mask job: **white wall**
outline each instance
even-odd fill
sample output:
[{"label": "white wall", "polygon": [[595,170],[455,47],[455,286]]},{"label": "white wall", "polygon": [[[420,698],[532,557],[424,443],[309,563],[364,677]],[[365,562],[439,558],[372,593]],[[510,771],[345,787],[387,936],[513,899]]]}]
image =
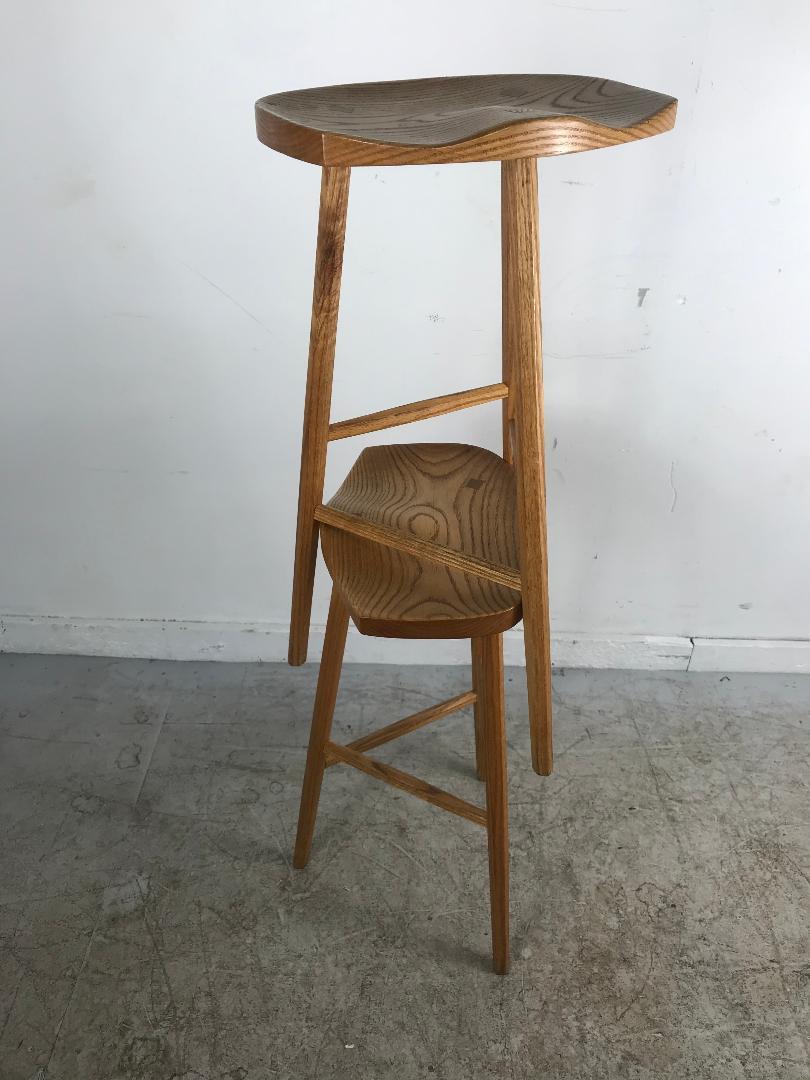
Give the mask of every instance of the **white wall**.
[{"label": "white wall", "polygon": [[[274,154],[254,139],[252,101],[268,91],[346,81],[494,71],[566,71],[604,75],[673,94],[681,99],[676,132],[637,145],[543,161],[540,166],[553,624],[571,633],[809,638],[810,432],[808,139],[802,111],[810,95],[810,8],[801,0],[676,0],[460,2],[158,3],[47,2],[15,7],[0,69],[3,117],[0,438],[0,614],[98,619],[210,620],[229,625],[287,622],[300,430],[319,179],[318,169]],[[498,166],[354,170],[334,399],[335,418],[494,380],[499,368]],[[497,447],[496,405],[383,436],[472,440]],[[333,487],[363,443],[351,439],[332,448],[329,488]],[[326,581],[319,581],[314,619],[325,616]]]}]

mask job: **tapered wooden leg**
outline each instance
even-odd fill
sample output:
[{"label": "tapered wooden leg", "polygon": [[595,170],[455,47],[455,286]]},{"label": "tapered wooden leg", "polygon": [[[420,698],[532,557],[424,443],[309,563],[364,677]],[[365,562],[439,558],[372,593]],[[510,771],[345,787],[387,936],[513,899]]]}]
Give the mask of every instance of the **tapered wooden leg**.
[{"label": "tapered wooden leg", "polygon": [[483,683],[481,638],[471,638],[472,675],[472,687],[477,696],[474,705],[474,724],[476,773],[479,780],[485,780],[485,733],[483,703]]},{"label": "tapered wooden leg", "polygon": [[503,363],[510,390],[510,406],[513,415],[512,442],[515,458],[522,597],[533,769],[543,776],[551,773],[553,764],[552,742],[551,665],[547,558],[546,495],[544,463],[537,178],[536,159],[520,159],[502,162],[503,337],[507,357]]},{"label": "tapered wooden leg", "polygon": [[314,518],[314,510],[322,502],[330,413],[333,372],[350,171],[349,167],[323,167],[322,176],[306,391],[303,428],[290,634],[288,660],[291,665],[300,665],[306,660],[318,540],[318,528]]},{"label": "tapered wooden leg", "polygon": [[506,974],[510,966],[509,943],[509,866],[506,743],[504,707],[503,644],[501,635],[494,635],[477,640],[481,655],[482,713],[484,736],[487,829],[488,841],[493,963],[496,973]]},{"label": "tapered wooden leg", "polygon": [[293,864],[296,869],[305,868],[309,858],[325,763],[325,747],[330,735],[333,715],[338,689],[349,619],[348,612],[335,587],[333,587],[317,687],[301,798]]},{"label": "tapered wooden leg", "polygon": [[508,231],[505,226],[506,210],[506,180],[502,171],[501,188],[501,262],[502,284],[502,351],[501,355],[502,381],[509,389],[509,395],[501,402],[502,420],[502,434],[503,458],[510,464],[514,464],[513,443],[514,412],[516,395],[512,375],[512,357],[513,349],[510,336],[513,321],[508,317],[507,306],[507,296],[511,295],[512,287],[508,279],[508,266],[507,253]]}]

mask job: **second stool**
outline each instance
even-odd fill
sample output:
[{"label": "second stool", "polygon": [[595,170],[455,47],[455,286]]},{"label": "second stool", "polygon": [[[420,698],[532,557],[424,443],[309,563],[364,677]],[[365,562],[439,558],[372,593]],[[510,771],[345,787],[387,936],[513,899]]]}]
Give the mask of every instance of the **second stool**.
[{"label": "second stool", "polygon": [[[493,959],[496,972],[505,973],[509,966],[508,829],[502,633],[521,619],[520,593],[511,589],[324,524],[320,540],[333,585],[306,764],[294,858],[294,867],[303,868],[308,861],[323,774],[327,766],[342,762],[486,828],[488,839]],[[514,471],[498,456],[477,447],[453,444],[412,444],[366,448],[329,506],[337,506],[390,527],[402,513],[420,519],[415,529],[463,545],[479,558],[491,558],[496,552],[508,564],[516,565]],[[362,633],[395,638],[471,638],[473,689],[362,737],[344,747],[329,740],[348,624],[350,616]],[[476,769],[486,785],[485,810],[367,755],[367,751],[470,705],[474,707]]]}]

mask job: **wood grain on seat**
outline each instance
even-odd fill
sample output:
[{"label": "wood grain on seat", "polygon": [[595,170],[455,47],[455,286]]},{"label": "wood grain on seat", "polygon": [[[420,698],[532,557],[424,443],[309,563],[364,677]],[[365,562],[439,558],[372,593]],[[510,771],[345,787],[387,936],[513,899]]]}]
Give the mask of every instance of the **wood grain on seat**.
[{"label": "wood grain on seat", "polygon": [[257,133],[261,142],[287,155],[320,165],[371,165],[420,164],[512,159],[570,153],[628,142],[667,131],[674,125],[677,102],[670,96],[622,83],[587,76],[515,74],[453,77],[352,84],[297,90],[263,97],[256,104]]},{"label": "wood grain on seat", "polygon": [[[491,563],[517,569],[518,561],[515,521],[514,469],[501,458],[481,448],[457,444],[409,444],[371,447],[364,450],[328,506],[354,517]],[[520,592],[501,584],[328,525],[320,526],[323,554],[334,583],[360,632],[384,637],[451,638],[496,634],[515,625],[522,616]]]}]

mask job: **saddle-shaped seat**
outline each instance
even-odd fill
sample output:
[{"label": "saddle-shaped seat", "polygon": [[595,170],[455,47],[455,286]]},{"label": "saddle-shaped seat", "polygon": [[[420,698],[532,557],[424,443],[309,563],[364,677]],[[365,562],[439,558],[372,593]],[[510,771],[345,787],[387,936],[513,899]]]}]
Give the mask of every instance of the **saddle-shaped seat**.
[{"label": "saddle-shaped seat", "polygon": [[511,74],[436,78],[329,86],[284,92],[261,98],[256,104],[257,133],[261,142],[286,155],[319,165],[398,165],[503,160],[571,153],[633,141],[667,131],[674,125],[677,102],[670,96],[622,83],[589,76],[533,74]]}]

